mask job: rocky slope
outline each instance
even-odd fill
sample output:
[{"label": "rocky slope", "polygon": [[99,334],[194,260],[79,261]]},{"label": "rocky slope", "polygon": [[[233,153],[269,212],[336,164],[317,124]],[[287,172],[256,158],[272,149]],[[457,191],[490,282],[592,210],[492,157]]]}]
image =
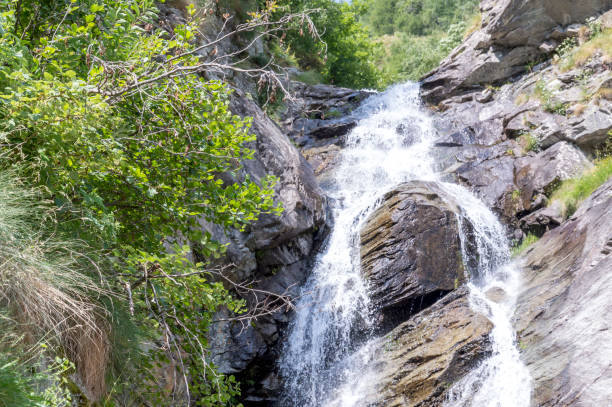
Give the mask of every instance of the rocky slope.
[{"label": "rocky slope", "polygon": [[522,355],[532,374],[534,382],[533,406],[598,406],[609,405],[612,400],[612,319],[612,299],[609,294],[612,289],[610,274],[612,270],[612,182],[611,179],[581,205],[575,214],[560,227],[547,233],[521,257],[524,273],[524,282],[515,315],[515,325]]},{"label": "rocky slope", "polygon": [[[478,75],[482,82],[447,93],[448,86],[437,91],[431,87],[434,75],[468,76],[477,71],[476,65],[463,62],[452,54],[432,76],[424,78],[423,97],[428,100],[435,96],[438,101],[437,127],[442,136],[436,146],[442,168],[449,178],[461,183],[473,190],[515,231],[517,239],[523,235],[520,230],[527,231],[558,222],[555,214],[545,209],[550,194],[560,181],[576,176],[589,164],[586,158],[605,142],[612,127],[612,103],[609,92],[612,81],[612,74],[607,56],[595,53],[586,64],[570,68],[562,63],[547,59],[525,72],[525,64],[521,73],[508,74],[500,78],[506,82],[498,88]],[[465,54],[478,53],[480,49],[471,49],[473,37],[484,35],[494,38],[506,38],[507,28],[498,33],[495,28],[505,26],[486,22],[501,17],[489,14],[499,12],[498,6],[488,11],[486,1],[482,6],[484,26],[459,47]],[[564,32],[566,36],[589,32],[587,27],[574,24],[570,26],[554,26],[554,32]],[[520,30],[530,38],[537,38],[540,29],[525,23]],[[612,27],[612,12],[608,12],[599,19],[602,29]],[[557,2],[549,2],[547,7],[535,8],[533,12],[537,15],[557,6]],[[591,10],[606,10],[612,7],[607,1],[602,1]],[[507,15],[520,2],[509,2],[501,15]],[[464,70],[462,74],[456,71],[457,66]],[[582,8],[578,8],[578,16],[582,17]]]}]

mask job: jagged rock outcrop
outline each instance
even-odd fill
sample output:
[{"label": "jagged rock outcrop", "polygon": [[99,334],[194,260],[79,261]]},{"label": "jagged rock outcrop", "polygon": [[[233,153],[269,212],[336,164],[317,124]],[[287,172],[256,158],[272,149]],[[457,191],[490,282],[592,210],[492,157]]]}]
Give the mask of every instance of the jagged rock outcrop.
[{"label": "jagged rock outcrop", "polygon": [[373,304],[382,314],[381,325],[386,326],[400,322],[434,302],[466,281],[462,257],[459,224],[459,207],[452,197],[435,183],[415,181],[401,184],[384,196],[382,203],[367,219],[361,231],[361,260],[362,272],[368,283]]},{"label": "jagged rock outcrop", "polygon": [[[436,126],[440,135],[435,149],[441,169],[449,179],[467,186],[501,217],[519,239],[526,232],[542,232],[559,224],[555,213],[544,209],[552,191],[559,181],[576,176],[588,167],[587,158],[605,143],[612,128],[612,104],[610,89],[612,82],[612,71],[606,56],[595,51],[586,63],[573,65],[547,60],[533,67],[529,73],[505,78],[508,82],[499,87],[476,86],[462,90],[462,95],[443,94],[436,117]],[[531,13],[537,16],[545,10],[536,7],[540,2],[528,2],[535,8]],[[606,16],[612,17],[611,10],[597,20],[602,27],[606,27]],[[589,27],[576,24],[571,30],[588,33]],[[506,19],[511,26],[523,18],[522,14]],[[494,29],[509,33],[505,26],[497,25]],[[460,65],[465,69],[471,69],[471,63]],[[580,5],[578,15],[587,11]],[[470,39],[459,48],[469,46]],[[508,42],[508,47],[515,47],[514,42]],[[606,10],[603,5],[596,12]],[[493,26],[487,28],[492,34]]]},{"label": "jagged rock outcrop", "polygon": [[612,310],[612,280],[609,275],[612,268],[612,180],[609,180],[581,205],[571,219],[559,227],[547,233],[521,257],[524,274],[523,290],[519,297],[514,322],[518,334],[519,348],[534,380],[533,405],[550,407],[555,406],[601,406],[610,405],[612,384]]},{"label": "jagged rock outcrop", "polygon": [[337,163],[337,159],[345,141],[345,137],[357,124],[359,117],[353,112],[365,99],[375,93],[370,91],[341,88],[328,85],[309,85],[299,82],[291,82],[292,90],[295,94],[293,100],[288,101],[286,109],[282,114],[281,125],[314,169],[318,178],[322,180]]},{"label": "jagged rock outcrop", "polygon": [[427,309],[413,316],[376,342],[373,350],[374,358],[372,365],[377,372],[377,381],[371,393],[366,396],[363,404],[371,407],[440,406],[444,404],[447,391],[491,353],[491,344],[488,337],[493,325],[488,319],[470,309],[468,289],[464,286],[446,296]]},{"label": "jagged rock outcrop", "polygon": [[582,152],[567,142],[560,142],[546,150],[534,155],[529,155],[517,159],[514,164],[514,172],[515,184],[519,193],[519,205],[523,210],[532,211],[540,208],[546,204],[546,197],[551,195],[562,181],[578,176],[592,165]]},{"label": "jagged rock outcrop", "polygon": [[[257,137],[250,147],[255,151],[254,158],[244,162],[243,174],[257,181],[268,175],[279,177],[275,190],[275,200],[284,208],[283,215],[265,214],[244,232],[234,230],[226,231],[203,222],[203,226],[221,243],[228,244],[227,255],[218,261],[222,264],[233,264],[232,278],[237,281],[256,281],[253,288],[281,295],[296,295],[299,287],[306,279],[310,264],[318,247],[328,231],[327,201],[315,178],[311,167],[277,125],[251,100],[238,90],[232,95],[231,110],[240,116],[253,118],[251,130]],[[212,359],[222,373],[241,374],[251,380],[249,369],[256,367],[260,372],[273,369],[274,357],[282,329],[288,322],[287,312],[279,312],[259,318],[255,324],[244,326],[240,323],[220,322],[213,325],[210,337]],[[252,305],[254,298],[248,297],[247,304]],[[219,319],[227,316],[222,310]],[[258,375],[257,380],[265,379]]]},{"label": "jagged rock outcrop", "polygon": [[498,1],[486,0],[481,2],[481,10],[482,16],[481,29],[475,32],[433,71],[422,79],[422,97],[430,103],[436,104],[447,98],[486,84],[493,84],[524,72],[526,64],[552,51],[565,37],[578,35],[578,29],[571,24],[584,22],[587,18],[612,8],[612,0],[584,0],[580,1],[562,0],[508,0]]}]

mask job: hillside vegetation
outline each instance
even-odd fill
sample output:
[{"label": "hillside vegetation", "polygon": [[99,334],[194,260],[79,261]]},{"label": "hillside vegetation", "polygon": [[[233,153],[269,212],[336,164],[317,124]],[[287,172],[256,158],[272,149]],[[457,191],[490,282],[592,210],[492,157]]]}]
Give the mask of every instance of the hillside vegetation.
[{"label": "hillside vegetation", "polygon": [[478,0],[362,0],[365,12],[361,20],[377,38],[376,56],[381,75],[382,86],[407,80],[416,80],[434,68],[470,33],[480,26],[480,16],[478,12]]},{"label": "hillside vegetation", "polygon": [[186,260],[187,247],[176,244],[177,235],[197,245],[204,259],[213,259],[225,250],[198,226],[200,218],[226,228],[241,229],[264,212],[281,212],[272,201],[273,178],[263,178],[258,184],[245,177],[231,184],[221,179],[220,174],[236,175],[253,153],[245,144],[255,138],[249,131],[250,119],[234,116],[228,108],[230,91],[225,84],[192,73],[203,69],[193,51],[202,14],[193,5],[187,8],[188,20],[169,31],[159,26],[158,10],[153,0],[18,1],[0,0],[0,310],[3,329],[0,338],[0,406],[66,406],[70,398],[98,400],[106,405],[171,405],[177,396],[156,381],[164,370],[176,366],[177,381],[188,386],[188,396],[200,405],[229,405],[239,390],[233,378],[217,374],[214,366],[208,362],[206,335],[214,311],[222,306],[239,313],[243,306],[206,272],[207,262],[194,264]]}]

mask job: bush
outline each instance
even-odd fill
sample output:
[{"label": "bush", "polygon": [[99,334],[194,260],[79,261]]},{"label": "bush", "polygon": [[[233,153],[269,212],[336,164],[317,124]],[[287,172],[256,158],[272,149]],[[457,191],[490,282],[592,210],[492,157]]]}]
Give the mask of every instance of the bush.
[{"label": "bush", "polygon": [[[201,230],[199,219],[205,219],[224,228],[242,229],[264,212],[281,213],[272,200],[274,178],[265,177],[255,182],[243,174],[242,163],[254,156],[247,144],[255,139],[249,130],[250,120],[233,115],[229,109],[230,90],[222,83],[196,75],[201,61],[192,51],[196,44],[200,21],[193,6],[187,9],[189,17],[185,24],[175,26],[172,35],[158,27],[157,9],[153,0],[20,1],[0,0],[0,151],[3,166],[19,165],[24,186],[8,178],[0,181],[0,241],[0,282],[5,307],[30,329],[34,340],[50,335],[56,338],[61,351],[69,357],[95,397],[105,392],[105,371],[109,357],[109,315],[99,303],[127,302],[120,307],[130,309],[134,322],[155,341],[147,359],[125,358],[122,374],[133,370],[143,378],[130,384],[152,383],[149,371],[173,358],[186,362],[177,369],[192,381],[191,395],[202,405],[228,405],[239,390],[233,378],[219,375],[208,361],[206,335],[213,314],[221,305],[239,313],[243,306],[205,271],[205,264],[185,261],[187,247],[179,247],[170,255],[167,248],[178,234],[197,246],[206,260],[220,255],[224,248]],[[48,213],[51,220],[41,226],[37,213]],[[157,395],[170,397],[157,385]],[[98,298],[108,289],[110,299]],[[156,399],[154,405],[169,405]]]},{"label": "bush", "polygon": [[380,73],[374,62],[372,56],[374,52],[374,44],[367,31],[359,21],[359,16],[365,10],[357,4],[351,4],[329,0],[280,0],[279,12],[283,13],[289,11],[296,13],[309,9],[316,9],[320,11],[312,15],[313,21],[321,35],[324,44],[319,43],[301,24],[289,30],[284,41],[288,51],[296,57],[302,69],[319,71],[326,82],[339,86],[354,88],[378,88],[380,81]]},{"label": "bush", "polygon": [[[462,42],[465,36],[480,26],[480,19],[477,10],[477,2],[470,0],[437,1],[403,0],[379,2],[371,0],[364,3],[369,5],[363,19],[372,32],[380,35],[376,55],[377,64],[383,71],[382,87],[398,82],[409,80],[416,81],[433,69],[458,45]],[[469,28],[465,22],[471,22]]]}]

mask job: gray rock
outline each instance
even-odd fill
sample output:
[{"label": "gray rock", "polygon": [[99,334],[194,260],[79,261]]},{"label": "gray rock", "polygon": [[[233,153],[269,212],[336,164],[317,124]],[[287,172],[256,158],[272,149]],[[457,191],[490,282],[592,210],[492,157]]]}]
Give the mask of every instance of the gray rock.
[{"label": "gray rock", "polygon": [[401,407],[408,406],[444,406],[447,391],[491,353],[489,334],[493,325],[483,316],[475,313],[470,307],[467,287],[462,287],[446,296],[431,307],[414,316],[377,341],[372,352],[374,359],[372,363],[377,372],[376,381],[366,394],[360,405],[369,406]]},{"label": "gray rock", "polygon": [[544,406],[602,406],[610,404],[612,384],[612,319],[608,316],[612,315],[612,280],[610,276],[612,264],[612,181],[611,179],[581,205],[572,218],[561,226],[547,233],[524,254],[521,259],[523,270],[523,289],[518,300],[514,323],[517,331],[522,357],[530,370],[534,382],[533,405]]},{"label": "gray rock", "polygon": [[[256,288],[277,294],[296,295],[298,287],[308,276],[309,264],[328,229],[327,220],[327,201],[315,178],[311,167],[280,129],[254,102],[244,96],[240,90],[232,95],[231,108],[236,115],[253,117],[251,130],[257,137],[250,147],[255,151],[254,158],[244,162],[244,171],[238,177],[247,175],[256,182],[269,174],[279,178],[275,190],[275,200],[285,208],[281,216],[263,214],[257,222],[245,231],[224,230],[202,221],[203,228],[211,233],[216,240],[228,244],[227,254],[218,262],[222,264],[234,264],[230,277],[237,282],[248,281]],[[266,358],[269,353],[275,351],[282,327],[286,326],[289,318],[285,312],[280,312],[258,319],[255,324],[243,326],[236,322],[219,322],[211,327],[211,357],[222,373],[241,373],[259,358]],[[245,298],[249,306],[261,299],[251,295]],[[221,311],[217,319],[223,319],[225,311]]]},{"label": "gray rock", "polygon": [[387,326],[399,320],[404,320],[409,316],[435,301],[448,292],[453,290],[463,283],[466,279],[462,257],[457,216],[459,211],[457,203],[435,183],[427,182],[410,182],[401,184],[392,191],[386,194],[380,207],[369,216],[361,231],[361,257],[362,271],[368,283],[373,303],[383,316],[382,325]]},{"label": "gray rock", "polygon": [[582,116],[570,122],[572,127],[570,132],[567,134],[567,138],[585,150],[591,151],[599,144],[606,140],[608,134],[612,128],[612,103],[606,101],[597,106],[592,104],[589,108]]},{"label": "gray rock", "polygon": [[291,82],[291,89],[294,94],[293,98],[287,102],[287,106],[282,115],[282,125],[289,137],[300,146],[313,146],[323,139],[335,139],[340,138],[350,131],[356,124],[358,118],[350,115],[367,97],[375,93],[368,91],[361,91],[327,85],[309,85],[299,82]]},{"label": "gray rock", "polygon": [[339,151],[344,146],[345,136],[356,126],[360,117],[353,112],[365,99],[375,93],[370,91],[346,89],[327,85],[309,85],[299,82],[292,82],[292,89],[295,93],[294,98],[287,102],[287,107],[281,116],[281,124],[284,130],[313,167],[318,179],[323,181],[327,174],[334,168]]},{"label": "gray rock", "polygon": [[568,26],[574,23],[582,23],[589,17],[612,8],[612,0],[586,0],[578,2],[569,0],[505,0],[497,2],[488,2],[482,5],[483,19],[482,28],[473,34],[441,63],[439,67],[422,78],[422,98],[430,103],[436,104],[449,97],[485,84],[495,83],[506,79],[525,71],[525,64],[550,51],[540,48],[544,42],[550,39],[558,41],[572,34],[572,28]]},{"label": "gray rock", "polygon": [[520,228],[526,233],[530,233],[539,236],[543,235],[546,232],[559,226],[563,221],[563,217],[560,205],[555,202],[550,206],[541,208],[519,220]]},{"label": "gray rock", "polygon": [[582,152],[567,142],[559,142],[549,149],[535,155],[517,159],[515,163],[515,183],[520,195],[522,207],[529,212],[537,208],[546,202],[536,202],[536,198],[541,195],[550,196],[554,190],[562,181],[578,176],[586,169],[591,167],[590,163]]},{"label": "gray rock", "polygon": [[464,185],[474,192],[478,197],[501,216],[507,224],[512,223],[511,218],[522,209],[518,207],[519,202],[513,199],[513,194],[516,188],[514,182],[514,162],[522,149],[513,139],[493,146],[486,147],[478,146],[465,146],[454,148],[440,148],[448,151],[438,153],[449,178]]}]

